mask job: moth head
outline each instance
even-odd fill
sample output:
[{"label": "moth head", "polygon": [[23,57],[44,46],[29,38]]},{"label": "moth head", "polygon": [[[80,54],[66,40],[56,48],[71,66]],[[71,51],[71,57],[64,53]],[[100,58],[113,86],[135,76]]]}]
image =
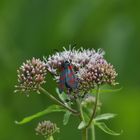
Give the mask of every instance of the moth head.
[{"label": "moth head", "polygon": [[66,61],[63,63],[62,64],[63,69],[64,68],[68,68],[69,65],[70,67],[70,62]]}]

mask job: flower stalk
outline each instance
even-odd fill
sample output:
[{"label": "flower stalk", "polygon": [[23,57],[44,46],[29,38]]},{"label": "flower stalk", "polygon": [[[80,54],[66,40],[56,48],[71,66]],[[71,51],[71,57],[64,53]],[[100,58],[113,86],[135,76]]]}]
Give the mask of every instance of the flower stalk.
[{"label": "flower stalk", "polygon": [[46,139],[47,140],[54,140],[53,136],[51,136]]},{"label": "flower stalk", "polygon": [[[99,89],[100,91],[99,86],[97,86],[96,97],[95,103],[95,107],[93,108],[93,112],[89,121],[89,122],[86,127],[87,128],[90,126],[96,114],[97,108],[99,97]],[[93,123],[93,125],[94,125],[94,124]]]},{"label": "flower stalk", "polygon": [[94,125],[93,123],[90,127],[91,135],[91,140],[95,140],[96,136],[95,135],[95,130]]},{"label": "flower stalk", "polygon": [[[81,103],[79,99],[76,100],[76,101],[78,109],[80,112],[80,113],[79,117],[81,121],[84,121],[84,118],[82,108]],[[86,128],[82,129],[82,140],[88,140],[88,130],[89,129]]]},{"label": "flower stalk", "polygon": [[[99,86],[97,86],[96,94],[95,105],[93,109],[93,112],[89,121],[86,127],[82,129],[82,140],[88,140],[88,134],[89,126],[91,131],[91,136],[92,140],[95,140],[95,136],[94,123],[92,122],[96,114],[98,104],[99,96]],[[83,114],[81,108],[81,106],[78,107],[80,107],[81,119],[84,121],[83,115],[81,114]]]},{"label": "flower stalk", "polygon": [[88,140],[88,129],[86,128],[85,127],[82,131],[82,140]]},{"label": "flower stalk", "polygon": [[57,104],[63,107],[68,110],[75,115],[79,115],[79,112],[67,106],[60,101],[49,93],[49,92],[44,89],[45,88],[40,87],[39,90],[39,91],[44,93],[46,95],[53,101]]}]

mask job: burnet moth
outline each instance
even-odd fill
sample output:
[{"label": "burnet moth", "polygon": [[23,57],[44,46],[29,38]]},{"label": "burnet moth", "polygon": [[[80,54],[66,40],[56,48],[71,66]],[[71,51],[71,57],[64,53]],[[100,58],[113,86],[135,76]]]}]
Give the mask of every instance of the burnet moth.
[{"label": "burnet moth", "polygon": [[68,93],[72,91],[72,90],[77,88],[78,84],[78,82],[74,72],[73,67],[71,63],[67,61],[66,61],[62,63],[61,68],[60,76],[59,83],[59,89],[60,93],[64,91],[64,88],[66,88],[68,92]]},{"label": "burnet moth", "polygon": [[[66,87],[67,90],[68,95],[72,90],[77,89],[78,85],[78,81],[75,75],[72,64],[62,56],[64,60],[65,61],[61,64],[60,73],[59,84],[58,82],[59,92],[62,93]],[[73,45],[73,46],[74,47],[76,44]]]}]

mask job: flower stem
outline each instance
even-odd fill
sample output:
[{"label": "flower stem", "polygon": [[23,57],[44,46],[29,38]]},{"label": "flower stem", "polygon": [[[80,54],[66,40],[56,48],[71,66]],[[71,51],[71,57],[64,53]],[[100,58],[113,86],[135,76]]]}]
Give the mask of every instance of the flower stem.
[{"label": "flower stem", "polygon": [[53,136],[51,136],[46,139],[48,140],[54,140]]},{"label": "flower stem", "polygon": [[[79,117],[81,121],[85,121],[84,118],[82,109],[80,100],[78,98],[76,101],[78,109],[80,113]],[[86,128],[82,129],[82,140],[88,140],[88,130],[89,129]]]},{"label": "flower stem", "polygon": [[90,128],[91,132],[90,131],[91,135],[91,139],[94,140],[95,140],[95,131],[94,124],[92,124]]},{"label": "flower stem", "polygon": [[88,140],[88,132],[87,128],[84,128],[82,131],[82,140]]},{"label": "flower stem", "polygon": [[68,110],[74,114],[75,115],[79,115],[79,112],[78,111],[71,108],[67,106],[60,101],[47,91],[43,88],[41,87],[40,86],[39,90],[49,97],[49,98],[57,104]]},{"label": "flower stem", "polygon": [[[96,114],[97,107],[99,98],[99,87],[97,87],[96,96],[95,103],[95,107],[93,108],[93,112],[88,124],[87,124],[86,128],[87,128],[91,125],[92,121]],[[93,123],[93,125],[94,125],[94,124]]]}]

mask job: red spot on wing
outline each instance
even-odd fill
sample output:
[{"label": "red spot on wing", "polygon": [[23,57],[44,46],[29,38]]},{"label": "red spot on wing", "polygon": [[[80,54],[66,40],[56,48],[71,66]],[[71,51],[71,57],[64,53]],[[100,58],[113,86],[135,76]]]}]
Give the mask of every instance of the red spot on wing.
[{"label": "red spot on wing", "polygon": [[63,83],[59,83],[59,89],[61,93],[63,91],[65,86],[64,85]]},{"label": "red spot on wing", "polygon": [[65,75],[61,76],[60,75],[60,80],[62,80],[62,82],[65,78]]},{"label": "red spot on wing", "polygon": [[71,65],[67,67],[72,71],[73,70],[73,66]]},{"label": "red spot on wing", "polygon": [[72,78],[73,74],[71,71],[68,75],[69,78]]},{"label": "red spot on wing", "polygon": [[74,79],[70,79],[70,82],[69,80],[70,84],[74,84],[75,80]]}]

